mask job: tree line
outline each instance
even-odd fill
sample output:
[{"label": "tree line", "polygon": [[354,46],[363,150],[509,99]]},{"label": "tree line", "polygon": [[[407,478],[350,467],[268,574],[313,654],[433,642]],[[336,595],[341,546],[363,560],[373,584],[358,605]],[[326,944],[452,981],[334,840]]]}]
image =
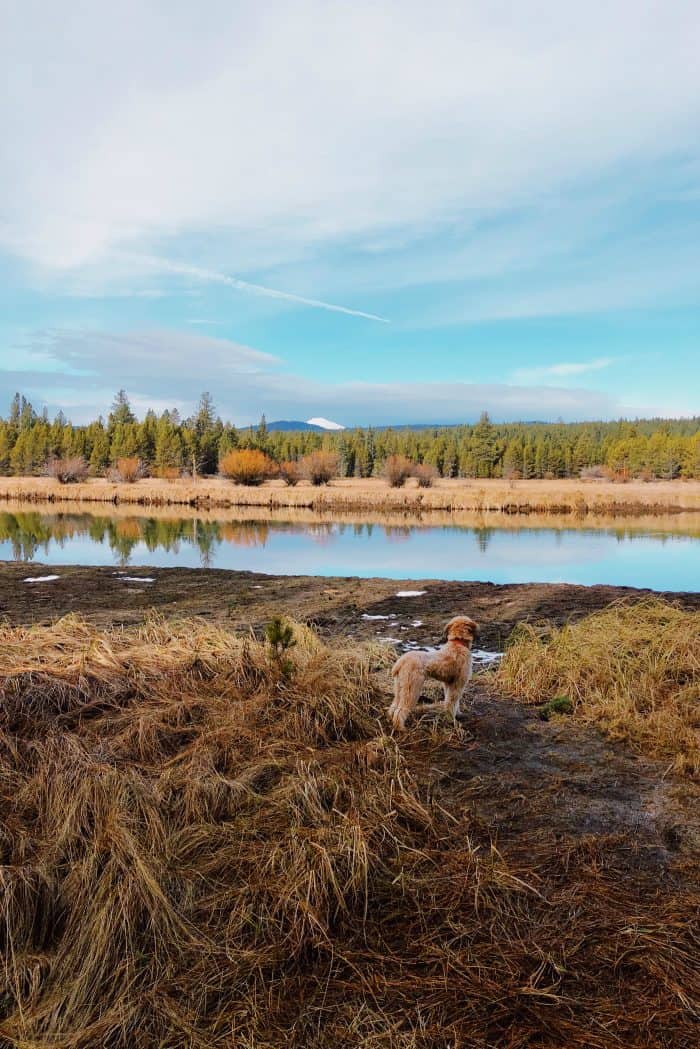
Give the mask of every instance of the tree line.
[{"label": "tree line", "polygon": [[546,422],[493,423],[486,412],[475,424],[421,428],[363,428],[329,432],[268,430],[264,416],[257,426],[240,428],[218,417],[211,395],[204,392],[193,415],[183,420],[175,409],[148,413],[138,420],[123,389],[116,396],[106,420],[101,417],[84,425],[73,425],[61,411],[52,420],[18,393],[13,397],[7,417],[0,419],[0,475],[40,475],[56,460],[80,460],[91,476],[106,476],[119,460],[138,460],[145,474],[166,477],[216,475],[221,460],[236,448],[260,451],[276,463],[296,462],[318,451],[333,452],[339,476],[368,478],[381,473],[387,460],[396,456],[433,468],[441,477],[498,478],[559,478],[601,475],[623,480],[635,478],[650,479],[700,478],[700,417],[676,420],[663,418],[574,423]]}]

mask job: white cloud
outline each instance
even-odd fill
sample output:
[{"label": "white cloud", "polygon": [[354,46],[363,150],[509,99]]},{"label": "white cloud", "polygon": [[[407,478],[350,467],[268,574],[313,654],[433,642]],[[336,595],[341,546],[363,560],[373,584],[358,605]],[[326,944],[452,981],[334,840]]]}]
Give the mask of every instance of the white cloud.
[{"label": "white cloud", "polygon": [[511,374],[512,381],[517,383],[544,382],[550,379],[560,379],[568,377],[581,375],[606,369],[618,362],[619,358],[603,357],[584,362],[564,362],[547,365],[516,369]]},{"label": "white cloud", "polygon": [[438,382],[321,382],[287,372],[281,359],[221,338],[167,331],[136,333],[73,332],[64,330],[40,334],[38,355],[45,354],[55,370],[48,376],[35,355],[32,367],[6,372],[6,390],[22,389],[38,407],[46,402],[52,411],[61,406],[76,422],[106,412],[117,388],[124,387],[138,408],[175,406],[185,414],[191,411],[204,387],[212,391],[220,414],[240,425],[249,425],[265,413],[268,419],[327,417],[346,425],[458,422],[472,420],[487,409],[495,419],[548,418],[582,419],[616,416],[622,411],[619,403],[602,393],[582,389],[514,384],[482,384],[445,380]]},{"label": "white cloud", "polygon": [[[532,5],[421,3],[416,0],[346,3],[321,0],[259,4],[214,0],[200,7],[149,0],[63,5],[27,0],[5,10],[0,56],[7,87],[0,102],[0,132],[5,147],[0,175],[0,240],[6,248],[55,271],[94,264],[121,248],[150,252],[174,238],[225,231],[225,244],[203,269],[245,274],[263,257],[268,265],[315,255],[322,247],[350,241],[372,248],[398,237],[410,240],[459,217],[520,207],[546,195],[569,194],[575,181],[689,148],[694,155],[700,104],[700,20],[695,3],[670,0],[663,5],[626,0],[580,6],[545,0]],[[202,241],[192,258],[202,263]]]}]

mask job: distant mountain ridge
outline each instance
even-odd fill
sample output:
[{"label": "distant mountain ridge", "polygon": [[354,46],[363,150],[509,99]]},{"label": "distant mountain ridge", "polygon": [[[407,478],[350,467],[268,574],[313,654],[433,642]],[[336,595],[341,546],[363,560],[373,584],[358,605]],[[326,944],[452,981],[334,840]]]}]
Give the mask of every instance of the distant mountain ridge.
[{"label": "distant mountain ridge", "polygon": [[[355,427],[347,427],[336,424],[323,426],[313,421],[287,420],[278,420],[266,424],[268,432],[283,431],[287,432],[296,431],[307,431],[323,433],[338,433],[348,429],[369,429],[367,425]],[[418,423],[416,424],[374,424],[370,427],[376,431],[391,429],[399,431],[410,430],[442,429],[466,424],[462,423]]]},{"label": "distant mountain ridge", "polygon": [[298,420],[280,420],[267,423],[267,429],[269,432],[282,431],[309,431],[321,433],[340,432],[334,428],[321,426],[316,423],[312,423]]}]

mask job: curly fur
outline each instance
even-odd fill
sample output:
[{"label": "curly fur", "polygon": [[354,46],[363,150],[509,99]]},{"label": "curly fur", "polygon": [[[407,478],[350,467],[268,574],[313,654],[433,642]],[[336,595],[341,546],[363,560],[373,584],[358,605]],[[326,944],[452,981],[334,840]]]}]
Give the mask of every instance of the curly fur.
[{"label": "curly fur", "polygon": [[392,668],[394,683],[394,699],[387,712],[396,730],[403,731],[410,713],[416,708],[425,679],[432,678],[442,683],[444,692],[443,703],[421,705],[421,710],[438,708],[449,710],[455,724],[460,708],[460,699],[472,672],[472,657],[471,648],[477,632],[477,624],[467,616],[456,616],[445,625],[446,643],[436,652],[407,652],[399,658]]}]

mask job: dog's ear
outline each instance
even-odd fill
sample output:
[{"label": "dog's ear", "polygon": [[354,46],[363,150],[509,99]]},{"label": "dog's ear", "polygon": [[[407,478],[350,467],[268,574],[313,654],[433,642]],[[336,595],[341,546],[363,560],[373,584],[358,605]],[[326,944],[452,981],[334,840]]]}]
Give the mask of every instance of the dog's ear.
[{"label": "dog's ear", "polygon": [[445,624],[442,632],[441,639],[444,643],[449,639],[450,629],[455,623],[458,617],[454,617]]}]

